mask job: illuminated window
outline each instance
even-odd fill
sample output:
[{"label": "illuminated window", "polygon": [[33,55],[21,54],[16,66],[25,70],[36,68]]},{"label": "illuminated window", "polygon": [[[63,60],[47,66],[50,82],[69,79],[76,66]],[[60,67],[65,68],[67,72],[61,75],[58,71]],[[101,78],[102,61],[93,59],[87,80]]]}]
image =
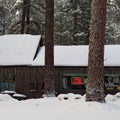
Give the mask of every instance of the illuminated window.
[{"label": "illuminated window", "polygon": [[63,76],[62,83],[62,89],[66,90],[79,89],[85,89],[85,81],[86,77],[84,76]]},{"label": "illuminated window", "polygon": [[71,82],[72,85],[82,85],[83,83],[83,81],[81,77],[72,77]]}]

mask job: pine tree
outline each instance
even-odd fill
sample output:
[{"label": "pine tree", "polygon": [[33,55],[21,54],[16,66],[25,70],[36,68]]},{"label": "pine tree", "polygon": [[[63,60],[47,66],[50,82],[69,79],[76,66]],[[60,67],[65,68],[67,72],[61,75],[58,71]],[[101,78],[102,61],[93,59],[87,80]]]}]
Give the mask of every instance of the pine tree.
[{"label": "pine tree", "polygon": [[54,73],[54,0],[46,0],[46,16],[45,31],[45,66],[44,81],[44,94],[48,96],[51,96],[55,94],[55,88]]},{"label": "pine tree", "polygon": [[107,9],[107,17],[106,32],[106,44],[120,44],[120,31],[119,33],[120,27],[120,1],[118,0],[108,0]]},{"label": "pine tree", "polygon": [[45,18],[45,9],[44,5],[45,0],[17,0],[15,4],[12,9],[11,14],[15,16],[13,18],[11,24],[9,24],[9,28],[8,33],[12,34],[18,33],[16,34],[21,33],[38,34],[44,35]]},{"label": "pine tree", "polygon": [[6,11],[3,6],[0,6],[0,35],[4,35],[5,33],[5,23],[6,19],[5,21]]},{"label": "pine tree", "polygon": [[[21,34],[28,33],[29,33],[30,23],[30,2],[32,1],[28,0],[24,0],[23,3],[23,10],[22,14],[21,27]],[[25,30],[26,27],[26,32]]]},{"label": "pine tree", "polygon": [[21,26],[21,34],[24,34],[25,32],[25,28],[26,24],[25,26],[26,17],[27,7],[27,0],[24,0],[23,3],[22,15]]},{"label": "pine tree", "polygon": [[16,0],[1,0],[0,3],[0,34],[2,34],[2,35],[7,33],[9,24],[10,24],[13,17],[12,13],[11,15],[11,10],[13,6],[14,5]]},{"label": "pine tree", "polygon": [[86,101],[94,101],[105,102],[104,89],[104,50],[105,34],[106,16],[106,8],[107,0],[92,0],[91,21],[90,29],[89,48],[89,53],[88,70],[88,80],[86,82]]},{"label": "pine tree", "polygon": [[81,44],[88,44],[89,29],[90,11],[90,6],[91,0],[55,0],[55,44],[68,44],[66,45],[72,44],[76,45]]}]

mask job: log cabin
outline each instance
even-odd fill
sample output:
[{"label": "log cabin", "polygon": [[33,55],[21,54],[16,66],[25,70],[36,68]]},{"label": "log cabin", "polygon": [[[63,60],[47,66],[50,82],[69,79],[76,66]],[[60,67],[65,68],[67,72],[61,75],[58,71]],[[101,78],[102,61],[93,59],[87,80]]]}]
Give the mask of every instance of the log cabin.
[{"label": "log cabin", "polygon": [[[35,98],[42,97],[42,96],[44,92],[45,59],[45,46],[42,46],[41,37],[40,35],[3,35],[5,36],[0,36],[0,92],[7,90],[11,91],[15,91],[18,93],[23,94],[27,96],[27,98]],[[88,55],[88,45],[82,45],[60,46],[56,46],[55,44],[54,49],[54,75],[53,77],[55,81],[55,90],[56,94],[65,93],[72,93],[85,94],[85,82],[87,78]],[[108,93],[115,94],[115,93],[120,91],[120,45],[105,45],[104,66],[104,84],[105,92]]]}]

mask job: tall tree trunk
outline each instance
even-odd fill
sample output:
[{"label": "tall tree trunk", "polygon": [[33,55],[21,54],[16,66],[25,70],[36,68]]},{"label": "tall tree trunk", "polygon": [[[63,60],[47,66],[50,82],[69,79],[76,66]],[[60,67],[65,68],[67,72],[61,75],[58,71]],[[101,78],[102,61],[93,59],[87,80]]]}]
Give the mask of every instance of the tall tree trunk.
[{"label": "tall tree trunk", "polygon": [[61,11],[60,19],[60,34],[61,32],[60,39],[60,44],[63,44],[64,43],[63,34],[62,36],[63,32],[63,20],[62,11],[63,13],[62,6],[62,0],[61,0],[60,7],[60,13]]},{"label": "tall tree trunk", "polygon": [[4,8],[4,6],[0,6],[0,35],[4,35],[5,34],[5,30],[6,26],[5,27],[6,23],[6,12]]},{"label": "tall tree trunk", "polygon": [[30,0],[27,0],[26,13],[26,32],[28,35],[30,28]]},{"label": "tall tree trunk", "polygon": [[25,26],[26,14],[26,8],[27,0],[24,0],[23,3],[23,10],[22,14],[21,27],[21,34],[24,34],[25,30]]},{"label": "tall tree trunk", "polygon": [[78,31],[77,32],[78,20],[78,15],[77,11],[78,7],[77,9],[78,1],[79,0],[73,0],[73,5],[74,15],[73,13],[74,21],[74,29],[73,40],[75,43],[75,45],[78,37],[76,35]]},{"label": "tall tree trunk", "polygon": [[46,0],[46,19],[45,34],[45,68],[44,85],[45,83],[44,87],[44,91],[45,89],[44,94],[46,94],[48,96],[54,95],[53,94],[55,91],[55,87],[54,74],[53,76],[54,72],[54,0]]},{"label": "tall tree trunk", "polygon": [[3,28],[2,35],[6,34],[5,33],[6,25],[5,12],[4,10],[3,15],[3,22],[2,20]]},{"label": "tall tree trunk", "polygon": [[91,21],[90,31],[89,46],[89,53],[88,70],[88,80],[86,82],[86,101],[94,101],[105,102],[104,87],[104,50],[105,34],[106,16],[106,6],[107,0],[92,0]]}]

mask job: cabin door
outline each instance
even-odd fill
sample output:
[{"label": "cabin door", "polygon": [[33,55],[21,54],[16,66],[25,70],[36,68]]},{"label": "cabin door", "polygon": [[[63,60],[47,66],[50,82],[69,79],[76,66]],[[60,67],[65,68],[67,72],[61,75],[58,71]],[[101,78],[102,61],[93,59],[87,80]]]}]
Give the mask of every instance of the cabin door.
[{"label": "cabin door", "polygon": [[8,90],[11,91],[15,91],[15,74],[7,71],[6,72],[2,72],[0,75],[0,92]]}]

